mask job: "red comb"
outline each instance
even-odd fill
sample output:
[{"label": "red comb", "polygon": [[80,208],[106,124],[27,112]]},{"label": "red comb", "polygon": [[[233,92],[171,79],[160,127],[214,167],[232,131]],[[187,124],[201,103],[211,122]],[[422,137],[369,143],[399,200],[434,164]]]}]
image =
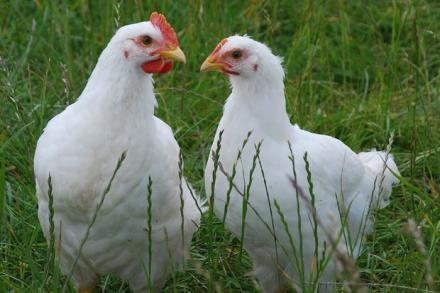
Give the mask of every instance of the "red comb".
[{"label": "red comb", "polygon": [[222,40],[215,48],[211,54],[212,55],[214,55],[218,53],[222,47],[228,40],[226,38]]},{"label": "red comb", "polygon": [[160,30],[166,43],[173,46],[178,47],[179,43],[178,42],[177,36],[174,30],[170,24],[167,21],[164,15],[161,14],[156,12],[153,12],[150,17],[150,22],[156,27]]}]

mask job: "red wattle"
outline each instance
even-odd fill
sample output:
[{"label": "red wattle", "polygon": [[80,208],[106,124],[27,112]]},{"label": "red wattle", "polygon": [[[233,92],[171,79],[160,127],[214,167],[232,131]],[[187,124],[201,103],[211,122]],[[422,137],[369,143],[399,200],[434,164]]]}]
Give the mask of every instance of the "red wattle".
[{"label": "red wattle", "polygon": [[165,60],[161,58],[159,59],[141,64],[141,66],[142,70],[146,73],[166,73],[172,70],[173,66],[173,62],[171,61]]},{"label": "red wattle", "polygon": [[167,61],[164,65],[164,66],[161,71],[160,73],[166,73],[172,70],[173,66],[173,62],[169,61]]}]

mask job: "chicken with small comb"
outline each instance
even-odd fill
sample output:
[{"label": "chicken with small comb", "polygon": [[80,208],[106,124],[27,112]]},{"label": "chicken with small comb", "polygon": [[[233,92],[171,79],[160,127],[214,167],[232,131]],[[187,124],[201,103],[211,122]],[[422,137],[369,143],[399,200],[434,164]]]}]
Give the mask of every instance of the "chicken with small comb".
[{"label": "chicken with small comb", "polygon": [[[279,57],[275,56],[267,46],[246,36],[233,36],[222,40],[202,65],[200,71],[220,71],[229,77],[232,89],[224,107],[223,115],[219,123],[205,171],[205,186],[208,198],[213,196],[215,213],[220,219],[224,219],[226,227],[241,240],[254,265],[253,274],[259,281],[264,292],[278,292],[289,287],[300,288],[310,288],[310,281],[317,280],[322,283],[333,281],[340,268],[332,253],[336,246],[339,252],[349,252],[355,259],[359,253],[362,237],[372,229],[374,211],[388,205],[393,183],[397,183],[398,170],[392,156],[386,152],[376,151],[356,153],[338,139],[329,136],[312,133],[291,124],[286,109],[284,90],[284,71]],[[335,287],[322,284],[319,292],[333,291]],[[215,171],[214,194],[211,191]]]}]

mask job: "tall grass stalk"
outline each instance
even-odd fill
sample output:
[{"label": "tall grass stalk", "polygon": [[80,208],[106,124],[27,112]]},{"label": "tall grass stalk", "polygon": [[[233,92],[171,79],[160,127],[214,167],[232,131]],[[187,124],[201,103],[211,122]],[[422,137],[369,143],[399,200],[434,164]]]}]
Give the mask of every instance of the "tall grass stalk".
[{"label": "tall grass stalk", "polygon": [[55,230],[54,217],[55,213],[54,208],[54,200],[53,193],[52,178],[50,173],[47,181],[48,187],[48,196],[49,202],[48,200],[49,218],[49,239],[48,256],[48,260],[47,265],[45,271],[46,271],[44,280],[42,286],[46,290],[50,290],[47,286],[48,280],[49,282],[50,273],[54,271],[55,263]]},{"label": "tall grass stalk", "polygon": [[[344,243],[349,250],[348,253],[350,257],[354,257],[355,253],[354,249],[355,249],[357,243],[359,243],[362,239],[366,225],[367,218],[369,214],[369,207],[366,207],[367,215],[365,217],[365,211],[363,212],[359,226],[357,230],[358,231],[353,239],[349,224],[350,218],[350,211],[353,203],[355,199],[350,202],[347,207],[345,200],[342,189],[341,190],[341,197],[336,192],[334,195],[338,211],[339,222],[341,228],[339,232],[344,241]],[[369,202],[371,203],[371,199]]]},{"label": "tall grass stalk", "polygon": [[[383,158],[383,165],[382,170],[380,176],[380,178],[378,190],[378,194],[377,205],[378,205],[382,199],[383,193],[384,188],[383,183],[385,179],[385,172],[390,169],[387,164],[388,160],[390,157],[391,149],[394,139],[394,132],[393,130],[390,134],[388,142],[385,153],[385,158]],[[374,210],[378,209],[378,206],[376,206]]]},{"label": "tall grass stalk", "polygon": [[[274,204],[276,208],[276,210],[279,216],[285,232],[288,237],[290,249],[291,252],[293,257],[292,262],[296,267],[298,272],[304,271],[303,270],[302,265],[300,259],[298,258],[296,244],[295,246],[295,241],[292,236],[289,226],[281,209],[281,208],[276,199],[274,199]],[[304,279],[303,274],[300,273],[299,276],[300,280],[300,284],[299,284],[301,288],[306,288],[306,287]]]},{"label": "tall grass stalk", "polygon": [[231,176],[228,176],[228,185],[229,183],[228,189],[226,195],[226,200],[224,208],[223,218],[222,221],[224,225],[226,219],[229,206],[231,193],[233,188],[233,182],[235,178],[236,174],[236,170],[238,162],[241,160],[241,157],[243,150],[247,144],[252,133],[250,130],[247,135],[242,144],[241,148],[238,150],[236,158],[233,164],[233,166]]},{"label": "tall grass stalk", "polygon": [[153,288],[152,275],[152,256],[153,258],[152,247],[153,243],[152,238],[152,219],[153,215],[152,214],[152,184],[153,184],[151,176],[148,177],[147,194],[147,231],[148,249],[147,247],[148,255],[148,262],[147,275],[148,287],[150,291],[151,292]]},{"label": "tall grass stalk", "polygon": [[240,244],[239,259],[238,257],[239,263],[241,263],[243,254],[243,247],[245,239],[245,228],[247,212],[248,204],[250,196],[250,192],[253,180],[253,177],[256,166],[257,159],[259,155],[262,143],[262,141],[259,142],[259,143],[255,145],[255,154],[253,158],[251,167],[249,173],[249,177],[243,196],[242,204],[241,225]]},{"label": "tall grass stalk", "polygon": [[[259,152],[257,154],[256,152],[258,162],[263,180],[267,201],[269,209],[271,223],[273,234],[274,245],[275,249],[275,253],[277,268],[279,267],[279,261],[278,248],[276,232],[273,214],[271,201],[267,184],[266,178],[262,164]],[[277,272],[278,283],[280,286],[280,277],[279,272]]]},{"label": "tall grass stalk", "polygon": [[425,275],[426,284],[428,285],[428,289],[434,290],[436,289],[432,272],[432,267],[431,258],[425,246],[423,236],[421,231],[413,219],[409,219],[404,227],[405,232],[413,237],[416,243],[416,247],[424,259]]},{"label": "tall grass stalk", "polygon": [[[315,271],[312,269],[309,278],[309,283],[314,286],[311,288],[316,288],[319,277],[320,270],[319,263],[320,263],[318,250],[319,248],[319,240],[318,231],[317,216],[316,212],[312,212],[312,219],[311,224],[313,233],[314,243],[314,258],[311,264],[310,264],[312,268],[315,268]],[[310,165],[308,159],[308,154],[309,153],[305,152],[303,159],[305,163],[305,170],[307,175],[307,179],[309,190],[311,207],[315,210],[316,208],[316,201],[313,186],[312,177],[312,173],[310,169]]]},{"label": "tall grass stalk", "polygon": [[179,189],[180,207],[179,212],[180,210],[181,223],[180,227],[181,237],[181,245],[182,253],[185,249],[185,237],[184,228],[185,224],[184,209],[185,201],[184,203],[183,190],[183,184],[182,186],[183,178],[183,159],[182,154],[183,153],[179,152],[179,160],[178,164],[179,172],[178,170],[179,182]]},{"label": "tall grass stalk", "polygon": [[200,214],[200,217],[204,216],[203,215],[203,211],[201,206],[200,205],[199,201],[196,197],[196,195],[195,195],[193,190],[189,183],[187,181],[185,182],[188,189],[192,198],[195,203],[196,207],[198,210]]},{"label": "tall grass stalk", "polygon": [[[299,240],[299,264],[297,265],[299,274],[299,278],[303,287],[305,287],[305,274],[304,253],[304,249],[303,236],[302,227],[301,204],[298,189],[295,189],[296,209],[297,223],[297,233]],[[292,146],[290,141],[288,141],[288,145],[290,154],[289,159],[292,165],[292,170],[293,180],[297,183],[297,175],[296,171],[295,158],[293,152]]]},{"label": "tall grass stalk", "polygon": [[[164,236],[165,240],[165,243],[168,255],[169,261],[169,262],[171,265],[170,271],[175,271],[175,268],[173,258],[173,252],[171,249],[169,239],[168,231],[166,227],[163,227]],[[176,284],[175,275],[173,274],[171,274],[172,286],[173,292],[177,292],[176,289]]]},{"label": "tall grass stalk", "polygon": [[[223,129],[219,133],[216,149],[212,151],[213,165],[214,165],[212,174],[211,191],[209,201],[208,218],[210,225],[214,225],[214,215],[215,193],[215,186],[220,157],[221,143],[222,143]],[[214,289],[214,283],[216,279],[216,274],[215,269],[213,247],[214,249],[214,237],[215,237],[213,229],[209,229],[208,258],[210,262],[210,269],[209,290],[211,293]]]}]

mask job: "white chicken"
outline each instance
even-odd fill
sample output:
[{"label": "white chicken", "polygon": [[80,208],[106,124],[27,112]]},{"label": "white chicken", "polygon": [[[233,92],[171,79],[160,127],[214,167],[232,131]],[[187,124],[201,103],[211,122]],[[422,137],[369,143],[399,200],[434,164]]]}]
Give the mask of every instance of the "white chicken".
[{"label": "white chicken", "polygon": [[[151,73],[167,73],[173,68],[173,60],[185,61],[185,56],[179,47],[176,34],[163,15],[154,12],[148,21],[124,26],[118,30],[102,53],[83,91],[78,100],[52,119],[47,125],[37,144],[34,162],[34,167],[39,208],[38,215],[45,237],[50,240],[49,175],[53,186],[54,229],[55,245],[62,273],[70,276],[78,292],[93,292],[99,276],[110,274],[127,280],[133,292],[157,291],[163,286],[171,270],[180,267],[201,216],[189,186],[179,173],[179,147],[169,126],[153,115],[156,102]],[[125,151],[126,156],[112,183],[81,251],[81,245],[106,188],[115,170],[117,161]],[[150,178],[152,193],[147,192]],[[146,203],[150,195],[151,207]]]},{"label": "white chicken", "polygon": [[[253,274],[259,281],[264,292],[276,292],[290,286],[309,289],[313,281],[322,282],[334,280],[338,267],[335,260],[328,258],[333,244],[357,257],[359,251],[362,235],[372,227],[371,214],[375,208],[380,208],[386,205],[390,196],[392,184],[397,182],[398,170],[391,155],[374,151],[357,154],[340,141],[332,137],[308,132],[290,123],[286,109],[284,93],[284,73],[280,58],[272,54],[271,50],[265,45],[245,36],[233,36],[221,41],[202,65],[201,71],[219,71],[228,75],[232,86],[232,91],[224,107],[224,112],[217,130],[205,171],[205,186],[208,197],[214,196],[214,207],[216,215],[221,219],[225,218],[225,227],[241,239],[255,266]],[[313,200],[311,195],[304,156],[306,152],[313,185]],[[319,218],[314,219],[309,205],[313,202]],[[334,240],[326,237],[328,231],[334,231]],[[216,175],[213,195],[211,191],[214,171]],[[333,289],[321,285],[320,292]],[[245,203],[243,196],[248,200],[247,208],[242,208]],[[292,179],[296,181],[297,189],[292,186]],[[303,196],[295,194],[297,190],[302,192]],[[217,146],[221,136],[220,151]],[[291,154],[294,160],[294,175]],[[323,259],[329,260],[325,266]]]}]

